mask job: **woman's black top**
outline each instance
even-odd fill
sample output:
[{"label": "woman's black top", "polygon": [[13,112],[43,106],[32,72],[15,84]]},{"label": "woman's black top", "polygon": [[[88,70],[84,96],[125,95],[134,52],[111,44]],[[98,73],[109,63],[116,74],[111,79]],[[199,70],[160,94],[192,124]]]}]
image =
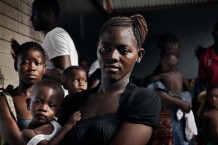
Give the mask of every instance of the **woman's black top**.
[{"label": "woman's black top", "polygon": [[[79,121],[74,127],[66,136],[61,144],[66,145],[109,145],[111,141],[116,134],[123,122],[128,122],[148,125],[146,126],[156,127],[159,119],[161,105],[160,104],[160,99],[158,95],[154,92],[145,88],[140,88],[133,84],[129,83],[120,98],[118,110],[116,113],[101,115]],[[90,90],[83,91],[74,96],[66,98],[62,104],[63,108],[63,113],[58,117],[58,121],[62,126],[67,122],[72,113],[79,110],[85,103],[88,97],[98,89],[98,87]]]}]

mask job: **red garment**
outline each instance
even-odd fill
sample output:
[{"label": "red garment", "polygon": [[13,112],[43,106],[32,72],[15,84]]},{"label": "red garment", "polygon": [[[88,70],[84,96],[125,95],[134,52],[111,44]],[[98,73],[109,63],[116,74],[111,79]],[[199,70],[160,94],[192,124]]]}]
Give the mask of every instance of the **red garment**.
[{"label": "red garment", "polygon": [[198,75],[200,79],[205,81],[207,82],[209,86],[218,86],[218,55],[216,55],[214,50],[214,46],[212,46],[214,45],[210,46],[200,58],[199,65]]},{"label": "red garment", "polygon": [[151,144],[154,145],[173,145],[173,133],[171,117],[172,115],[171,110],[167,109],[165,109],[161,111],[160,119],[158,125],[158,126],[154,131],[151,138]]}]

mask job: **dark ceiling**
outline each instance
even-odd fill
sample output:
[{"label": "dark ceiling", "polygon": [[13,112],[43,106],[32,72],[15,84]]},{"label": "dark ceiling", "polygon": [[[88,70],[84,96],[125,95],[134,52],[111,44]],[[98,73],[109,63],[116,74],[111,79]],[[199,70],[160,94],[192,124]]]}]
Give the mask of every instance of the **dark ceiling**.
[{"label": "dark ceiling", "polygon": [[217,4],[218,0],[90,0],[96,5],[97,5],[107,13],[110,14],[114,13],[138,11],[144,11],[153,10],[166,9],[178,7],[187,7],[200,5],[204,5]]}]

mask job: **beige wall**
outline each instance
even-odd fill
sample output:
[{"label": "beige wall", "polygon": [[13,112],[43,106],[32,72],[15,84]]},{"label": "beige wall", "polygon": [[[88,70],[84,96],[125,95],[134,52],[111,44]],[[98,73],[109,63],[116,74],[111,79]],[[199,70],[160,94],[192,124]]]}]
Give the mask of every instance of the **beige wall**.
[{"label": "beige wall", "polygon": [[19,43],[23,43],[27,41],[36,41],[40,43],[40,45],[43,39],[43,35],[40,33],[33,30],[30,20],[31,12],[31,5],[33,0],[0,0],[0,70],[1,68],[0,76],[0,78],[2,74],[4,76],[3,80],[0,81],[0,86],[3,81],[4,83],[4,87],[5,87],[9,84],[13,85],[15,87],[18,85],[19,81],[17,72],[14,69],[13,64],[13,60],[10,54],[10,42],[11,38],[15,38]]}]

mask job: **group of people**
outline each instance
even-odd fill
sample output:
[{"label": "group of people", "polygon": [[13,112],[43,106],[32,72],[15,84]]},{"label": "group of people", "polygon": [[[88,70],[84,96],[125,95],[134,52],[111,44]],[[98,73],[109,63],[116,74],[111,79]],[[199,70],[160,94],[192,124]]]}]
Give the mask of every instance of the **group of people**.
[{"label": "group of people", "polygon": [[139,87],[132,82],[131,76],[135,63],[140,63],[143,57],[145,51],[142,47],[147,35],[148,30],[146,21],[142,15],[138,14],[130,16],[115,16],[106,21],[101,28],[99,34],[99,39],[97,47],[97,58],[95,72],[89,72],[89,65],[85,64],[85,59],[79,58],[73,41],[68,33],[62,28],[58,26],[58,19],[60,8],[56,0],[34,0],[32,6],[32,12],[31,21],[35,30],[44,32],[45,37],[42,46],[36,42],[25,42],[20,45],[14,38],[11,42],[11,53],[14,60],[14,69],[18,72],[19,80],[19,84],[15,89],[9,90],[3,90],[0,95],[0,133],[4,140],[4,145],[59,145],[66,145],[70,144],[77,145],[144,145],[146,144],[157,145],[165,144],[170,145],[195,145],[196,143],[211,144],[218,144],[217,134],[218,120],[217,112],[218,108],[217,102],[218,94],[216,67],[217,56],[216,52],[218,41],[218,24],[216,24],[213,34],[215,40],[215,44],[209,48],[207,53],[203,54],[200,60],[199,72],[199,80],[207,89],[205,102],[200,113],[203,121],[203,138],[201,141],[194,139],[198,132],[192,110],[192,104],[193,96],[190,91],[190,87],[185,77],[177,67],[180,54],[180,47],[178,38],[174,35],[170,33],[165,33],[158,38],[157,45],[160,50],[160,57],[159,62],[152,74],[145,78],[144,87]]},{"label": "group of people", "polygon": [[177,67],[178,59],[179,61],[180,51],[179,40],[173,33],[165,33],[157,38],[157,46],[160,50],[160,57],[158,65],[155,69],[144,81],[143,86],[153,90],[158,94],[161,99],[161,113],[158,128],[153,132],[152,140],[154,145],[165,144],[173,144],[190,145],[194,144],[203,145],[214,145],[218,144],[218,139],[217,135],[218,123],[217,105],[218,101],[218,81],[217,77],[218,59],[217,47],[218,41],[218,21],[214,27],[212,34],[214,38],[214,44],[197,55],[199,62],[198,76],[195,80],[194,89],[187,81],[185,77]]},{"label": "group of people", "polygon": [[42,31],[45,36],[42,46],[36,42],[27,42],[20,44],[13,38],[11,42],[12,54],[14,61],[14,68],[18,72],[19,80],[19,84],[15,89],[9,90],[2,90],[0,98],[0,133],[4,140],[4,145],[15,145],[58,144],[97,145],[122,144],[143,145],[148,143],[152,134],[158,123],[160,112],[160,99],[155,92],[145,88],[141,88],[133,84],[130,80],[130,76],[135,64],[143,58],[144,52],[142,46],[144,42],[148,31],[146,22],[143,16],[137,14],[127,17],[114,17],[105,22],[99,34],[99,40],[97,48],[97,54],[101,77],[98,83],[88,89],[88,77],[87,70],[78,65],[78,55],[72,40],[67,32],[58,26],[59,4],[54,0],[35,0],[32,5],[32,14],[31,21],[36,31]]}]

